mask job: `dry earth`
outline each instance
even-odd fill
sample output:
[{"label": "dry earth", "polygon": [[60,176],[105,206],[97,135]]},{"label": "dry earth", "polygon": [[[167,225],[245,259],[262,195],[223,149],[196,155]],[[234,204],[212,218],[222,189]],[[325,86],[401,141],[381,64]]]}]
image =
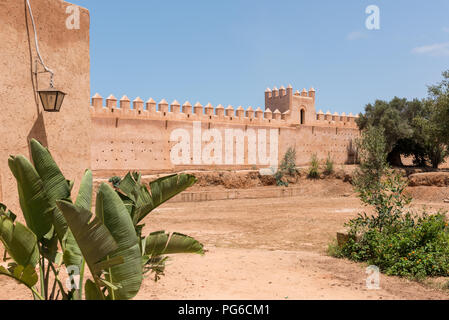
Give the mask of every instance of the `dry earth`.
[{"label": "dry earth", "polygon": [[[203,243],[207,251],[204,256],[192,255],[176,255],[168,263],[165,275],[157,284],[147,277],[136,299],[449,299],[449,291],[437,289],[433,286],[395,277],[381,276],[380,290],[367,290],[365,283],[365,271],[366,265],[329,257],[326,253],[327,247],[346,221],[363,209],[352,191],[351,185],[340,180],[330,179],[317,181],[302,180],[295,186],[303,188],[302,196],[287,198],[243,199],[180,203],[166,203],[146,219],[145,233],[158,230],[176,231],[192,235]],[[414,187],[409,189],[417,198],[415,207],[426,205],[430,210],[449,209],[449,205],[442,201],[449,196],[448,188],[426,187]],[[0,277],[0,299],[31,299],[30,294],[26,290],[7,279]]]},{"label": "dry earth", "polygon": [[[381,276],[381,290],[366,290],[366,265],[329,257],[326,253],[328,244],[332,241],[337,231],[342,229],[343,223],[363,210],[350,185],[339,180],[315,181],[304,181],[304,196],[279,199],[249,199],[191,203],[166,204],[147,220],[146,231],[164,229],[186,233],[195,237],[204,243],[208,251],[204,257],[187,255],[173,257],[166,271],[166,277],[156,284],[147,279],[137,299],[167,299],[449,299],[449,292],[411,281],[395,277]],[[431,210],[449,207],[441,201],[435,203],[418,201],[414,205],[419,207],[425,204]]]}]

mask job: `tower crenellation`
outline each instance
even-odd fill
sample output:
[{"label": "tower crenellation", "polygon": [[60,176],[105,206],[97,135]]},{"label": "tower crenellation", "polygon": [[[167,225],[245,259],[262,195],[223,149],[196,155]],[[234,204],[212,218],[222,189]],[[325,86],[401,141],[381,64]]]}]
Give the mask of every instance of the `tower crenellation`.
[{"label": "tower crenellation", "polygon": [[282,115],[282,120],[294,125],[303,125],[348,126],[355,126],[354,115],[348,115],[341,116],[337,114],[325,114],[320,110],[317,114],[315,109],[316,97],[316,90],[312,87],[308,90],[304,88],[300,90],[294,90],[292,86],[288,85],[286,89],[282,86],[278,90],[276,86],[272,90],[267,88],[265,92],[265,109],[270,109],[270,111],[279,110]]}]

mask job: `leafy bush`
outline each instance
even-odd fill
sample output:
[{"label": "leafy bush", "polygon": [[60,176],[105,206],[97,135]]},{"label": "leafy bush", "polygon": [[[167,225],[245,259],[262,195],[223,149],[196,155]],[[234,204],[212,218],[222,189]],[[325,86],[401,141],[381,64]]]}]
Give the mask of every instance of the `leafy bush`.
[{"label": "leafy bush", "polygon": [[274,175],[274,177],[276,181],[276,185],[279,186],[283,186],[287,187],[288,186],[288,182],[284,180],[284,173],[282,171],[278,170]]},{"label": "leafy bush", "polygon": [[296,151],[295,149],[290,147],[286,152],[284,156],[280,166],[280,170],[286,174],[293,176],[297,174],[296,165]]},{"label": "leafy bush", "polygon": [[285,175],[286,176],[294,177],[298,174],[296,167],[296,151],[295,149],[290,147],[286,152],[280,165],[279,169],[274,175],[274,176],[276,180],[276,184],[279,186],[288,186],[288,182],[283,179]]},{"label": "leafy bush", "polygon": [[[339,246],[329,245],[329,253],[338,257],[345,257],[355,261],[364,262],[374,265],[387,274],[392,275],[420,278],[427,276],[449,276],[449,230],[444,213],[440,212],[431,216],[425,212],[418,214],[411,212],[408,207],[412,200],[405,192],[407,181],[402,175],[388,168],[382,149],[383,139],[376,134],[377,128],[363,133],[360,142],[362,159],[355,183],[355,188],[363,204],[374,208],[374,214],[369,215],[364,212],[344,225],[349,229],[349,240]],[[381,157],[376,159],[375,154]]]},{"label": "leafy bush", "polygon": [[[373,227],[373,219],[362,215],[352,221],[351,235],[354,235],[342,247],[337,249],[335,255],[345,257],[355,261],[364,261],[369,264],[378,266],[380,270],[389,275],[393,275],[420,278],[427,276],[449,276],[449,230],[444,213],[429,215],[425,213],[419,215],[407,213],[403,216],[399,216],[391,220],[392,224],[385,228],[381,229]],[[367,228],[358,242],[354,234],[358,232],[362,226]]]},{"label": "leafy bush", "polygon": [[326,159],[324,174],[329,175],[331,175],[334,171],[334,162],[329,153],[328,156]]},{"label": "leafy bush", "polygon": [[319,162],[316,154],[313,154],[311,159],[311,163],[308,172],[308,177],[311,179],[315,179],[319,178]]},{"label": "leafy bush", "polygon": [[361,137],[356,140],[356,144],[358,152],[360,166],[354,171],[353,178],[353,183],[357,191],[365,189],[377,188],[382,177],[389,168],[387,162],[386,141],[383,133],[384,129],[382,128],[370,126],[365,130],[362,133]]}]

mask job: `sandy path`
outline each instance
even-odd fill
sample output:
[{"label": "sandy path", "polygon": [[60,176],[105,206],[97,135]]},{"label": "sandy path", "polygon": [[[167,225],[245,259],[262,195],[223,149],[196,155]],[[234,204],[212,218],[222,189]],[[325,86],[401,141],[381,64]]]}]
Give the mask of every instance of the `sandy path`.
[{"label": "sandy path", "polygon": [[398,278],[381,276],[380,290],[367,290],[365,283],[366,276],[364,266],[304,251],[280,251],[237,249],[211,248],[205,257],[184,255],[177,257],[171,261],[167,269],[166,277],[157,283],[146,280],[137,299],[197,299],[201,300],[216,299],[288,299],[293,300],[302,299],[448,299],[447,295],[425,287],[419,284]]}]

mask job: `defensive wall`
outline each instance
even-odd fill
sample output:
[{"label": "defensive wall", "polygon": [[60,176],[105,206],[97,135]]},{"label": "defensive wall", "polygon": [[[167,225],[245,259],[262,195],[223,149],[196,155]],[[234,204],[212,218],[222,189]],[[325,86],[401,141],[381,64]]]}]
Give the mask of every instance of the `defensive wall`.
[{"label": "defensive wall", "polygon": [[[193,105],[187,101],[181,105],[177,100],[169,104],[164,98],[157,104],[151,97],[146,103],[139,97],[132,101],[125,95],[119,100],[112,95],[104,99],[99,94],[93,95],[90,109],[92,125],[91,168],[99,175],[121,174],[128,170],[139,170],[146,173],[177,171],[187,169],[244,169],[268,166],[259,157],[252,159],[247,154],[253,143],[258,145],[257,153],[267,155],[274,152],[271,145],[277,141],[277,158],[279,162],[289,147],[295,148],[297,152],[297,165],[308,165],[313,153],[323,160],[329,155],[335,162],[340,164],[353,162],[353,140],[359,133],[354,116],[344,114],[315,112],[315,90],[296,92],[290,87],[270,90],[265,92],[266,104],[265,109],[251,107],[245,108],[219,105],[214,107],[210,103],[204,106],[199,103]],[[194,161],[193,155],[188,163],[174,164],[171,155],[172,149],[179,142],[172,138],[173,131],[181,128],[188,132],[190,146],[194,144],[194,125],[200,125],[202,132],[213,129],[221,133],[221,139],[218,143],[222,145],[218,150],[221,154],[218,159],[226,159],[226,136],[232,128],[236,133],[232,139],[233,159],[227,163],[224,160],[220,162]],[[237,159],[237,150],[243,142],[244,152],[243,162]],[[201,149],[206,148],[214,138],[202,137]],[[247,136],[250,130],[260,133],[252,140]],[[261,129],[266,136],[263,144],[259,140]],[[273,139],[272,132],[276,132],[277,139]]]}]

